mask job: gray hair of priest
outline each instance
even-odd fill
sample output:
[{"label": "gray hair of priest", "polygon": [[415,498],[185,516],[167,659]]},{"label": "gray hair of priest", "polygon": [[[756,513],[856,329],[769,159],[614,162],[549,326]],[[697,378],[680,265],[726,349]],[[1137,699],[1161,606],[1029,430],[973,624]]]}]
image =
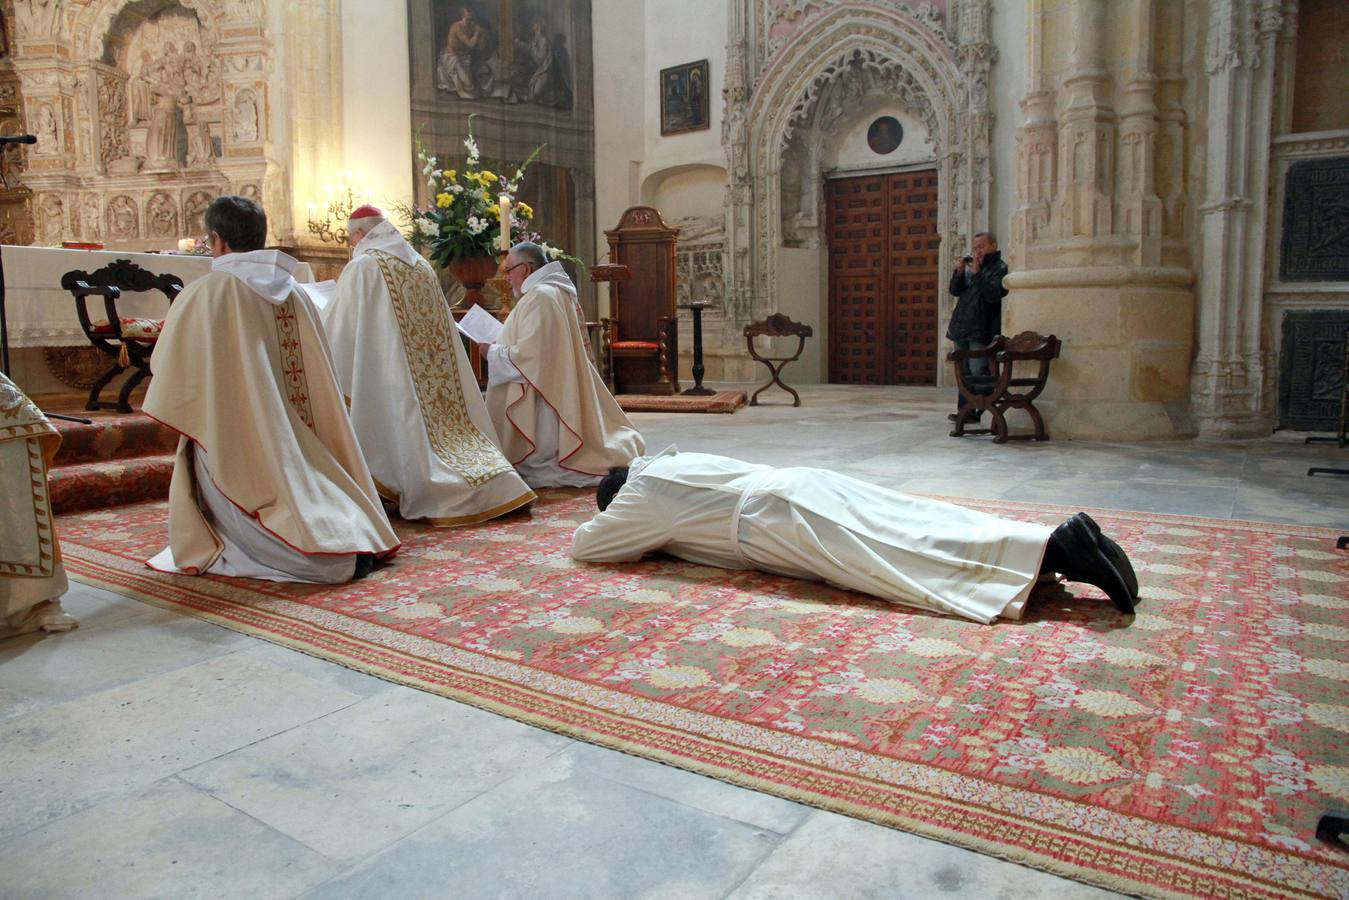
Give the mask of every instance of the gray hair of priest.
[{"label": "gray hair of priest", "polygon": [[544,250],[539,244],[529,241],[517,242],[512,248],[510,252],[513,258],[518,262],[530,264],[535,272],[547,264],[548,260]]}]

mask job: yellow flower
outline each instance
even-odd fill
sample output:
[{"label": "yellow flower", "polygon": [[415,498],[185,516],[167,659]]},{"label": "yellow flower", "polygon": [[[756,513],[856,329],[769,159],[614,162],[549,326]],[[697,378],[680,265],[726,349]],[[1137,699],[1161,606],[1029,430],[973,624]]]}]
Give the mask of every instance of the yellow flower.
[{"label": "yellow flower", "polygon": [[447,180],[453,181],[456,177],[456,169],[445,169],[442,173],[443,177]]},{"label": "yellow flower", "polygon": [[489,183],[497,181],[497,176],[489,170],[482,170],[480,174],[481,183],[485,186]]},{"label": "yellow flower", "polygon": [[527,204],[522,202],[518,202],[515,207],[515,209],[519,217],[524,218],[532,218],[534,214],[533,209]]},{"label": "yellow flower", "polygon": [[436,203],[439,208],[448,208],[452,204],[454,199],[453,194],[446,192],[442,192],[436,196]]},{"label": "yellow flower", "polygon": [[489,204],[486,208],[486,213],[491,217],[495,218],[500,216],[500,209],[498,204]]}]

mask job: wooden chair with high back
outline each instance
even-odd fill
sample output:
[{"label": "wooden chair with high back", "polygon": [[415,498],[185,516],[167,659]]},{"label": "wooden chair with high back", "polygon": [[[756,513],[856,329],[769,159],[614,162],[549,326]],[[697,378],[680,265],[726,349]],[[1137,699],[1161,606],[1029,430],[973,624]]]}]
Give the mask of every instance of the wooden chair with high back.
[{"label": "wooden chair with high back", "polygon": [[[61,286],[72,294],[81,328],[93,345],[113,359],[112,365],[91,387],[86,406],[87,410],[114,409],[120,412],[131,412],[130,395],[143,380],[152,375],[151,356],[165,319],[119,316],[116,302],[123,292],[160,292],[171,304],[184,287],[181,278],[173,274],[156,275],[125,259],[119,259],[91,273],[80,270],[69,271],[62,276]],[[129,368],[135,370],[124,381],[116,402],[102,401],[100,392],[117,376]],[[92,296],[102,297],[106,318],[92,321],[86,302]]]},{"label": "wooden chair with high back", "polygon": [[677,378],[678,344],[676,281],[676,242],[678,230],[665,224],[657,209],[639,205],[624,212],[617,227],[606,232],[613,264],[630,269],[628,278],[610,281],[610,338],[608,354],[612,367],[612,382],[615,393],[674,394],[680,392]]}]

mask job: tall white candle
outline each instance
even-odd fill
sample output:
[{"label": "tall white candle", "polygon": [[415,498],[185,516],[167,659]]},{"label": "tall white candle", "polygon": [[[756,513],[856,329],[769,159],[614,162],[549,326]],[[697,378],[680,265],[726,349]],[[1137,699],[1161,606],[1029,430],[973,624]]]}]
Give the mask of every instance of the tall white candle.
[{"label": "tall white candle", "polygon": [[500,239],[500,249],[504,252],[510,250],[511,244],[510,230],[511,226],[511,199],[509,194],[500,194],[499,199],[499,209],[501,234]]}]

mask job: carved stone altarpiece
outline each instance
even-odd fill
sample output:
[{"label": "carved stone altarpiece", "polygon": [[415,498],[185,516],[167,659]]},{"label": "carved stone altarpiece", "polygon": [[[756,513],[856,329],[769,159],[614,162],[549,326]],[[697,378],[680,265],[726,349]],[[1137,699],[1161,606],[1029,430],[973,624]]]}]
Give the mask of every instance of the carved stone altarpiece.
[{"label": "carved stone altarpiece", "polygon": [[171,245],[176,238],[200,234],[205,206],[218,194],[231,192],[260,197],[285,174],[265,156],[273,47],[263,31],[264,0],[15,0],[13,61],[27,126],[39,140],[28,152],[23,182],[31,192],[36,242],[97,241],[112,246]]}]

